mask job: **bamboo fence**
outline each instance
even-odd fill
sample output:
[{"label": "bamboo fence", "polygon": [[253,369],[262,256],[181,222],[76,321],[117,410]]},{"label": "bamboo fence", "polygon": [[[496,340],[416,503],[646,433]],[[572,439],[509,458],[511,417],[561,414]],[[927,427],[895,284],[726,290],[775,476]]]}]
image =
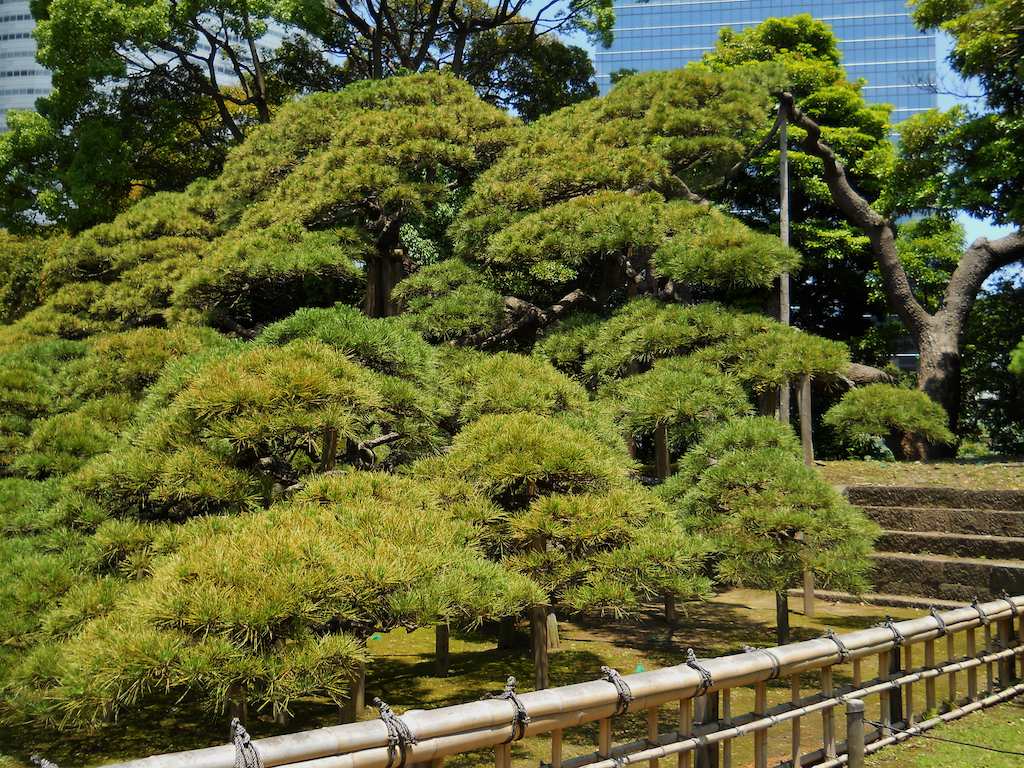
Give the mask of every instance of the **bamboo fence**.
[{"label": "bamboo fence", "polygon": [[[753,767],[817,765],[830,768],[847,764],[846,745],[835,728],[847,701],[876,698],[881,727],[867,732],[867,753],[1024,692],[1024,685],[1017,683],[1017,657],[1024,652],[1024,595],[996,600],[839,635],[703,660],[692,658],[677,666],[623,676],[608,671],[600,680],[429,710],[408,711],[400,717],[346,724],[253,741],[244,756],[237,744],[163,755],[117,764],[116,768],[226,768],[252,764],[256,754],[263,767],[290,766],[318,768],[440,768],[447,757],[492,749],[495,768],[512,768],[512,742],[525,737],[546,737],[550,742],[549,768],[618,768],[646,763],[649,768],[734,768],[732,743],[743,736],[754,738]],[[563,759],[563,733],[597,723],[594,751]],[[614,721],[629,712],[646,714],[646,739],[614,743]],[[788,753],[769,755],[768,732],[775,727],[787,734]],[[747,712],[733,712],[734,691],[752,687],[754,706]],[[790,695],[785,703],[768,707],[768,686],[787,685]],[[673,709],[673,730],[661,731],[658,716],[666,705]],[[808,718],[821,718],[820,741],[809,744]],[[879,676],[863,680],[864,660],[877,658]],[[850,671],[848,684],[836,686],[834,671],[840,666]],[[947,695],[940,702],[936,682],[944,679]],[[956,653],[956,639],[965,637],[966,654]]]}]

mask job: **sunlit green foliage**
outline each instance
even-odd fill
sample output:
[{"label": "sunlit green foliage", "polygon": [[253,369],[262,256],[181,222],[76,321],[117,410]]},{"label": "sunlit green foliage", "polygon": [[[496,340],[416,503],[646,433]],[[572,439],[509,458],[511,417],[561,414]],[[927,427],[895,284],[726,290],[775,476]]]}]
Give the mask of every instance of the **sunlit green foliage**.
[{"label": "sunlit green foliage", "polygon": [[[292,500],[258,514],[229,519],[198,519],[183,527],[174,550],[153,562],[152,573],[110,600],[103,583],[69,594],[50,615],[51,628],[75,613],[72,604],[88,603],[95,616],[72,633],[57,633],[52,652],[41,646],[13,672],[7,691],[16,706],[31,706],[51,720],[98,721],[164,692],[203,699],[220,708],[243,697],[260,709],[283,711],[297,698],[320,694],[341,703],[357,668],[368,656],[363,642],[372,632],[446,621],[469,624],[520,610],[542,596],[530,581],[486,560],[474,545],[476,534],[466,509],[488,505],[466,488],[452,489],[374,472],[317,478]],[[43,660],[43,677],[35,668]]]},{"label": "sunlit green foliage", "polygon": [[426,338],[437,342],[467,336],[496,327],[503,317],[504,309],[502,297],[487,285],[484,275],[461,260],[449,259],[423,268],[400,283],[395,289],[394,297],[407,315],[412,326]]},{"label": "sunlit green foliage", "polygon": [[683,470],[658,488],[658,493],[677,513],[686,529],[708,535],[713,545],[716,576],[725,583],[782,591],[796,585],[805,569],[813,572],[821,588],[860,591],[867,587],[871,564],[869,556],[877,528],[813,470],[802,463],[795,438],[757,418],[723,425],[682,460]]},{"label": "sunlit green foliage", "polygon": [[935,443],[950,443],[955,439],[947,426],[947,416],[942,406],[931,400],[924,392],[885,384],[873,384],[865,387],[851,390],[824,415],[824,423],[833,428],[843,443],[856,452],[871,438],[890,440],[896,445],[905,437],[920,439]]}]

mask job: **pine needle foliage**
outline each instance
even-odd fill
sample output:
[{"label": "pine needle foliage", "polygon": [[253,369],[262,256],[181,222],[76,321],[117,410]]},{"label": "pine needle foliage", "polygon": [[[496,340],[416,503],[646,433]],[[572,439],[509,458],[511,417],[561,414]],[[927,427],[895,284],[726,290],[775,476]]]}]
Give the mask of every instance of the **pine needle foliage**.
[{"label": "pine needle foliage", "polygon": [[797,584],[804,570],[811,570],[822,588],[860,592],[868,587],[871,567],[870,553],[878,528],[800,460],[794,435],[787,436],[761,419],[748,419],[738,423],[728,423],[708,434],[704,442],[682,459],[682,471],[657,488],[658,494],[671,506],[686,529],[704,533],[713,541],[715,573],[720,582],[782,592]]},{"label": "pine needle foliage", "polygon": [[607,396],[614,398],[619,409],[619,416],[626,432],[635,439],[649,440],[658,427],[666,426],[671,450],[678,455],[699,439],[705,431],[719,423],[748,413],[751,407],[744,391],[734,378],[723,374],[716,369],[687,358],[670,358],[657,361],[649,371],[627,378],[609,389]]},{"label": "pine needle foliage", "polygon": [[929,398],[924,392],[885,384],[873,384],[849,390],[840,401],[826,412],[823,422],[834,429],[841,442],[852,450],[860,449],[872,438],[887,440],[896,435],[896,443],[905,436],[925,440],[931,443],[951,443],[956,439],[948,428],[948,417],[942,406]]},{"label": "pine needle foliage", "polygon": [[363,472],[314,478],[295,498],[260,513],[227,519],[201,518],[188,523],[177,535],[177,548],[153,561],[151,575],[134,583],[110,604],[103,584],[70,595],[48,619],[52,627],[74,615],[71,603],[92,602],[105,608],[74,632],[63,631],[44,682],[32,669],[40,659],[28,657],[14,673],[9,688],[13,707],[35,705],[52,721],[67,724],[90,722],[142,703],[150,695],[166,693],[205,700],[220,708],[241,697],[259,709],[284,711],[295,698],[320,695],[342,702],[359,665],[369,658],[363,641],[373,632],[449,621],[470,624],[520,610],[543,596],[532,582],[489,561],[479,552],[466,508],[487,504],[464,486],[445,489],[393,475]]},{"label": "pine needle foliage", "polygon": [[411,326],[429,340],[438,342],[465,337],[495,328],[504,316],[504,304],[502,296],[488,285],[482,273],[462,260],[451,258],[422,268],[398,284],[395,289],[394,298],[402,308]]},{"label": "pine needle foliage", "polygon": [[707,546],[700,536],[685,536],[660,502],[630,478],[632,466],[620,444],[617,450],[601,442],[593,433],[560,418],[527,413],[486,415],[469,424],[455,438],[450,452],[442,458],[425,460],[412,469],[417,476],[465,482],[495,504],[498,512],[474,519],[490,557],[527,576],[544,589],[546,603],[577,611],[627,613],[660,593],[690,598],[704,594],[710,586],[700,574]]}]

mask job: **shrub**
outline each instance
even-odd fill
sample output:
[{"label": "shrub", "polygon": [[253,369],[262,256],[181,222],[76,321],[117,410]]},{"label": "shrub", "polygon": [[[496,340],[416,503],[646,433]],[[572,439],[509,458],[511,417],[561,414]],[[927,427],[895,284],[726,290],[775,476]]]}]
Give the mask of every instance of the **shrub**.
[{"label": "shrub", "polygon": [[1011,357],[1010,371],[1016,375],[1024,377],[1024,341],[1023,339],[1012,354]]},{"label": "shrub", "polygon": [[826,412],[823,422],[835,430],[840,441],[853,450],[863,450],[864,444],[873,438],[885,440],[894,454],[903,455],[907,453],[901,446],[903,439],[922,440],[932,443],[952,443],[955,438],[948,428],[948,417],[941,405],[934,402],[924,392],[885,384],[872,384],[861,388],[853,389],[846,393],[840,401]]},{"label": "shrub", "polygon": [[487,286],[484,275],[460,260],[449,259],[424,267],[398,284],[394,292],[394,299],[402,306],[411,326],[425,337],[434,341],[444,341],[468,336],[495,328],[504,317],[504,302],[502,296]]}]

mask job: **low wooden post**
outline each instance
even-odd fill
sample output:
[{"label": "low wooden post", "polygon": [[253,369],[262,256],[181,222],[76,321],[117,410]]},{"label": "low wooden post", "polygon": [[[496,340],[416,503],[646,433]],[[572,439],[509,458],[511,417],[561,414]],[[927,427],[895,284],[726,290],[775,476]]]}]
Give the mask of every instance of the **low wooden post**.
[{"label": "low wooden post", "polygon": [[[693,730],[693,699],[680,699],[678,711],[678,729],[679,739],[685,739],[691,737]],[[692,768],[693,764],[693,751],[688,750],[678,753],[677,768]]]},{"label": "low wooden post", "polygon": [[[975,665],[967,670],[967,691],[968,699],[973,702],[977,699],[978,691],[978,669]],[[967,656],[974,659],[977,655],[977,643],[976,628],[966,629],[967,649]]]},{"label": "low wooden post", "polygon": [[[938,704],[937,702],[936,677],[929,677],[925,683],[925,703],[926,711],[929,717],[936,713]],[[926,641],[924,647],[924,666],[930,670],[936,666],[935,645],[934,639]]]},{"label": "low wooden post", "polygon": [[[658,716],[659,712],[657,707],[652,707],[647,710],[647,737],[649,746],[656,746],[658,741]],[[658,758],[653,758],[648,761],[648,768],[658,768],[659,762]]]},{"label": "low wooden post", "polygon": [[[836,757],[836,744],[834,714],[834,709],[830,707],[822,710],[823,747],[826,758],[830,759]],[[827,699],[833,697],[833,677],[832,668],[828,666],[821,669],[820,674],[820,683],[823,696]]]},{"label": "low wooden post", "polygon": [[865,762],[865,739],[864,718],[865,706],[863,701],[851,698],[847,703],[846,712],[847,750],[848,760],[847,764],[848,768],[864,768]]},{"label": "low wooden post", "polygon": [[551,732],[551,768],[561,768],[562,760],[562,730],[556,730]]},{"label": "low wooden post", "polygon": [[[999,679],[999,686],[1003,688],[1007,687],[1014,678],[1014,657],[1011,656],[1000,661],[998,669]],[[1012,634],[1012,625],[1013,621],[1012,616],[1008,619],[1000,620],[997,627],[999,646],[1004,649],[1010,647]]]},{"label": "low wooden post", "polygon": [[[955,671],[951,671],[948,675],[948,700],[950,704],[954,706],[958,703],[957,676]],[[946,653],[948,661],[954,661],[956,657],[955,650],[955,640],[953,634],[946,634]]]},{"label": "low wooden post", "polygon": [[447,677],[450,665],[450,630],[448,624],[438,624],[435,628],[435,675],[438,677]]},{"label": "low wooden post", "polygon": [[[732,717],[731,696],[731,689],[728,688],[721,691],[721,713],[720,724],[724,727],[730,727],[733,723]],[[728,739],[723,742],[721,747],[722,759],[722,768],[732,768],[732,740]]]},{"label": "low wooden post", "polygon": [[[800,768],[802,755],[801,744],[801,717],[794,717],[791,722],[791,763],[794,768]],[[790,679],[790,683],[791,703],[794,708],[798,707],[801,696],[800,675],[793,675]]]}]

